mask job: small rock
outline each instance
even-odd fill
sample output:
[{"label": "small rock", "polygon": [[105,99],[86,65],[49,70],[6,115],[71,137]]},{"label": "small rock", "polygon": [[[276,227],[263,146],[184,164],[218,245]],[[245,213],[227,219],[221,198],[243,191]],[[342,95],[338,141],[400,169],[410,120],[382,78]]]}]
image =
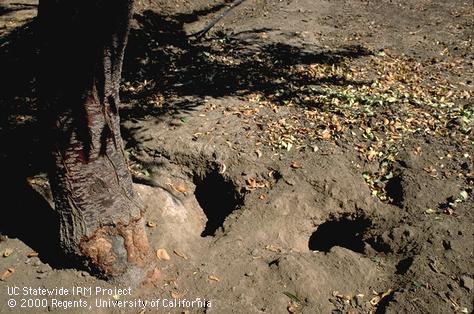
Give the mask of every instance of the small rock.
[{"label": "small rock", "polygon": [[465,276],[461,276],[461,286],[465,288],[469,291],[472,291],[474,288],[474,279],[468,276],[464,275]]}]

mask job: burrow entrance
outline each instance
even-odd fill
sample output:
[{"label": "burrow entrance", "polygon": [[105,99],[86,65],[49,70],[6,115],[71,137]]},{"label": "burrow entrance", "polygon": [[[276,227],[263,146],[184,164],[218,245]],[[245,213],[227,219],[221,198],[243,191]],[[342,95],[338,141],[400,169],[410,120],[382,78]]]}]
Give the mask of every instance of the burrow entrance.
[{"label": "burrow entrance", "polygon": [[195,196],[198,202],[208,219],[205,228],[201,234],[202,237],[210,236],[214,236],[218,228],[222,227],[225,220],[233,211],[239,208],[243,203],[243,195],[238,192],[238,188],[231,180],[224,178],[224,176],[216,171],[209,172],[202,177],[197,177],[193,180],[196,186],[195,192]]},{"label": "burrow entrance", "polygon": [[310,237],[308,245],[310,250],[328,252],[333,246],[338,246],[346,248],[358,253],[364,253],[364,245],[363,237],[368,228],[372,225],[371,221],[369,219],[362,217],[343,217],[332,219],[318,226],[316,231]]},{"label": "burrow entrance", "polygon": [[402,207],[404,198],[403,191],[402,182],[402,178],[398,175],[399,176],[395,176],[388,181],[385,187],[385,190],[388,196],[391,200],[391,203],[399,207]]}]

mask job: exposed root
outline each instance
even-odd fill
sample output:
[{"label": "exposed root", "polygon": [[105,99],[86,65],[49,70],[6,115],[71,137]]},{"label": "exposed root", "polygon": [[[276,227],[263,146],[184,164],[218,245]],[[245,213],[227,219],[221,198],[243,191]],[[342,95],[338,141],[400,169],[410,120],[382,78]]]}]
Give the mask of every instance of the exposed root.
[{"label": "exposed root", "polygon": [[139,219],[126,224],[120,223],[115,226],[104,226],[94,232],[93,236],[82,240],[80,244],[80,250],[87,263],[89,268],[105,278],[120,281],[119,277],[127,277],[126,280],[131,280],[139,282],[143,280],[148,282],[150,278],[157,278],[155,266],[154,258],[149,245],[144,225],[144,220],[141,216]]}]

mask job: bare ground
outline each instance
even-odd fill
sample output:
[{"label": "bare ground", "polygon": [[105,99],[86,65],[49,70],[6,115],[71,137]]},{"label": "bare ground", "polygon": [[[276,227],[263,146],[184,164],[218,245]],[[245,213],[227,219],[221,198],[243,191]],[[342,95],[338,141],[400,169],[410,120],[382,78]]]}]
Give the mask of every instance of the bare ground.
[{"label": "bare ground", "polygon": [[[222,1],[158,1],[139,1],[124,68],[122,121],[124,137],[136,182],[156,181],[164,188],[135,184],[147,208],[150,238],[161,258],[162,280],[154,289],[115,299],[210,299],[212,306],[204,308],[93,309],[100,313],[379,313],[473,313],[473,153],[473,4],[468,1],[394,1],[249,0],[232,12],[200,42],[188,37],[225,8]],[[3,86],[0,98],[2,113],[0,128],[4,200],[0,221],[0,277],[0,312],[18,312],[7,307],[7,286],[32,287],[110,286],[62,262],[55,244],[57,231],[41,157],[44,153],[36,129],[34,92],[35,30],[35,2],[26,1],[4,1],[0,6],[0,46]],[[88,312],[81,308],[65,309],[50,307],[34,308],[29,312]],[[82,296],[93,306],[96,299],[114,299],[110,296]],[[66,296],[63,300],[77,300],[80,296]]]}]

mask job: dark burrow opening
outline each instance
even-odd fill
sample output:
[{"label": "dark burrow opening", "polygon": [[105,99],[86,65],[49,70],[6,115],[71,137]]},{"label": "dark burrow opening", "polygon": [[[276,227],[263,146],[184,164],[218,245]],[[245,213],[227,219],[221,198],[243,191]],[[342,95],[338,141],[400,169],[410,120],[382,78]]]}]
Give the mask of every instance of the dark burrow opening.
[{"label": "dark burrow opening", "polygon": [[413,257],[410,257],[400,260],[396,266],[396,270],[395,274],[398,274],[403,275],[407,273],[413,263],[414,260]]},{"label": "dark burrow opening", "polygon": [[393,204],[400,207],[403,205],[403,193],[402,180],[400,176],[394,176],[394,177],[390,179],[387,183],[385,187],[385,190],[387,195],[390,199],[392,204]]},{"label": "dark burrow opening", "polygon": [[195,192],[195,196],[198,202],[208,219],[205,228],[201,234],[202,237],[210,236],[214,236],[216,231],[221,227],[222,227],[225,220],[232,212],[240,207],[243,203],[243,195],[238,192],[237,188],[232,181],[228,180],[216,171],[213,171],[201,177],[195,178],[194,182],[196,186]]},{"label": "dark burrow opening", "polygon": [[364,253],[364,249],[365,245],[363,239],[364,234],[371,225],[371,221],[369,219],[362,217],[341,217],[343,218],[333,219],[328,221],[318,226],[316,231],[310,237],[308,246],[310,250],[328,252],[332,247],[337,246],[343,247],[359,253]]}]

